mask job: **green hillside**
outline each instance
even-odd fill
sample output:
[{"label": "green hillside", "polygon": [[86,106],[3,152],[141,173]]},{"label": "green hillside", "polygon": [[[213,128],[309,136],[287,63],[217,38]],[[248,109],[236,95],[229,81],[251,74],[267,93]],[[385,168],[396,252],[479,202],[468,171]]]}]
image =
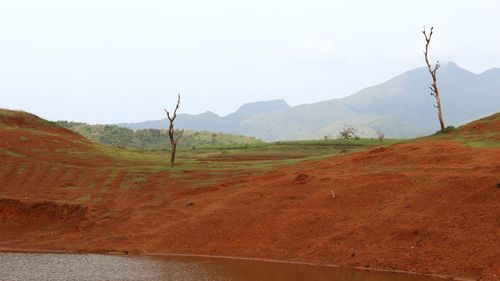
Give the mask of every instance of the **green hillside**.
[{"label": "green hillside", "polygon": [[[321,139],[325,136],[335,137],[345,125],[353,126],[360,137],[376,138],[376,132],[380,131],[390,138],[411,138],[431,134],[439,129],[436,112],[433,106],[434,99],[429,93],[429,74],[425,68],[417,68],[401,74],[386,82],[366,88],[350,96],[309,104],[290,106],[283,100],[276,100],[246,104],[235,112],[226,116],[219,116],[209,111],[198,115],[179,114],[176,124],[179,128],[214,131],[253,136],[268,141],[299,140]],[[477,119],[500,111],[500,94],[500,69],[492,69],[477,75],[450,62],[443,63],[439,71],[439,79],[444,118],[447,125],[459,126]],[[121,124],[131,129],[164,128],[169,123],[165,120],[158,120],[138,123]]]},{"label": "green hillside", "polygon": [[[166,149],[170,147],[167,132],[166,130],[152,129],[134,130],[114,125],[90,125],[85,123],[62,121],[57,121],[56,124],[63,127],[71,130],[95,142],[111,146],[135,149],[152,150]],[[232,146],[237,147],[241,146],[262,144],[263,142],[253,137],[203,131],[195,131],[185,130],[178,146],[182,148],[198,148],[209,147]]]}]

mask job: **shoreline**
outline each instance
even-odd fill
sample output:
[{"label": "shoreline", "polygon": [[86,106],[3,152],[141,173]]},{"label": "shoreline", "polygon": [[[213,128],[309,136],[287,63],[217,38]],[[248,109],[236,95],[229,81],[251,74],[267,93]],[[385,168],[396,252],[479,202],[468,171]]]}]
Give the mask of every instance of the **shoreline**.
[{"label": "shoreline", "polygon": [[247,261],[251,261],[286,264],[315,266],[319,267],[338,268],[378,272],[414,275],[432,277],[446,280],[465,281],[476,281],[479,279],[455,276],[447,274],[428,273],[424,273],[409,271],[367,267],[351,266],[344,266],[333,264],[324,264],[320,263],[283,260],[268,258],[257,258],[232,256],[216,255],[194,254],[172,253],[146,252],[139,252],[125,253],[122,251],[89,251],[81,250],[73,251],[57,250],[25,249],[0,247],[0,253],[11,253],[54,254],[86,254],[123,256],[140,257],[140,256],[147,257],[188,257],[199,258],[222,259]]}]

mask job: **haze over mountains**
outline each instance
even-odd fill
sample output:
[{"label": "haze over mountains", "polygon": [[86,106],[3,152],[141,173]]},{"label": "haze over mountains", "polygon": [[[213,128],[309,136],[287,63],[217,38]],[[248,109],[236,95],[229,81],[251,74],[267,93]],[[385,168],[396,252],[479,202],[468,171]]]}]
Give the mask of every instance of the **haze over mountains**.
[{"label": "haze over mountains", "polygon": [[[400,138],[414,137],[433,133],[439,129],[433,97],[429,93],[428,89],[430,78],[424,67],[408,71],[381,84],[366,88],[352,95],[342,98],[291,107],[283,100],[249,103],[242,106],[235,112],[226,116],[219,116],[211,111],[196,115],[179,114],[175,124],[177,128],[214,131],[253,136],[265,140],[318,139],[327,136],[335,138],[343,125],[352,125],[360,136],[373,137],[378,130],[384,132],[387,137]],[[442,96],[443,112],[446,125],[457,126],[490,114],[500,111],[500,68],[491,69],[480,74],[475,74],[458,66],[454,62],[444,63],[438,72],[438,84]],[[122,124],[118,125],[134,129],[157,128],[166,128],[169,122],[162,120]]]}]

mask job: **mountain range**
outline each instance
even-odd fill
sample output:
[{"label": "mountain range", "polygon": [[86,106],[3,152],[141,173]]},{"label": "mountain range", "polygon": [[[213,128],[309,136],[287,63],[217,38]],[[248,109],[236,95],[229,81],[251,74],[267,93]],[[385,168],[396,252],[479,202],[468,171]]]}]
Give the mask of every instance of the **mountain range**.
[{"label": "mountain range", "polygon": [[[300,139],[315,139],[327,137],[335,138],[343,127],[349,125],[354,127],[358,135],[366,137],[374,137],[377,131],[382,131],[387,137],[398,138],[407,138],[420,136],[435,132],[439,129],[436,110],[433,106],[434,98],[430,95],[429,86],[430,78],[426,68],[418,68],[406,72],[380,84],[363,89],[356,93],[347,97],[290,107],[284,100],[273,100],[265,102],[256,102],[243,105],[237,111],[226,116],[220,116],[212,112],[207,112],[195,115],[187,114],[179,114],[175,124],[177,128],[213,131],[252,136],[268,141]],[[438,84],[441,94],[444,119],[447,125],[457,126],[490,114],[500,111],[500,68],[494,68],[477,75],[450,62],[442,65],[438,72]],[[134,123],[125,123],[117,125],[137,130],[151,128],[161,129],[168,127],[167,119]]]}]

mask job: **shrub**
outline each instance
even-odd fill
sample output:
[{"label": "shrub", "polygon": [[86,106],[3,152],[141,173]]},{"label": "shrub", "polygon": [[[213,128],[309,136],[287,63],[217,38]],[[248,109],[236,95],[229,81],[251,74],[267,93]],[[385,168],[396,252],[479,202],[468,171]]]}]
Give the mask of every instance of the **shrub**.
[{"label": "shrub", "polygon": [[457,128],[456,128],[453,126],[447,126],[445,130],[446,130],[447,133],[456,132],[458,131]]},{"label": "shrub", "polygon": [[[349,126],[345,125],[340,131],[338,137],[338,139],[349,139],[354,138],[356,139],[355,129],[351,126]],[[359,140],[359,137],[358,138]]]},{"label": "shrub", "polygon": [[456,132],[459,130],[456,127],[452,126],[448,126],[444,129],[446,130],[443,132],[441,130],[437,131],[436,132],[434,135],[439,135],[445,133],[445,134],[447,133],[451,133]]}]

